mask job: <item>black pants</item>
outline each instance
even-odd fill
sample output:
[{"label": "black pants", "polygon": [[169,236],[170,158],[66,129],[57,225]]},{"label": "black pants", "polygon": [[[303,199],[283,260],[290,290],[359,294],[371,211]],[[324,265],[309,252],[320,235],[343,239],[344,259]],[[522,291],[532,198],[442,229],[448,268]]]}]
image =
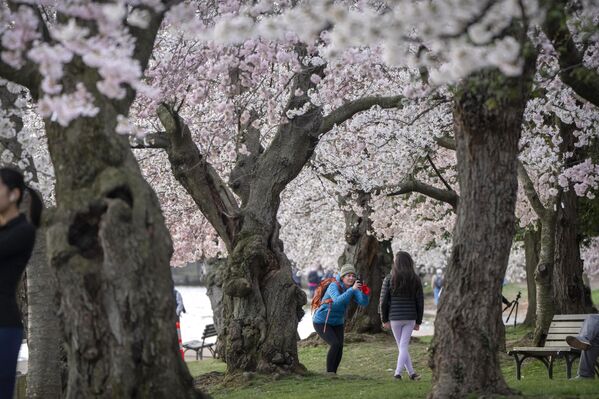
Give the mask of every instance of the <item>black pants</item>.
[{"label": "black pants", "polygon": [[313,323],[316,333],[330,346],[327,356],[327,372],[332,372],[336,373],[342,358],[344,337],[344,325],[334,326],[326,325],[326,331],[324,331],[325,324],[319,324]]}]

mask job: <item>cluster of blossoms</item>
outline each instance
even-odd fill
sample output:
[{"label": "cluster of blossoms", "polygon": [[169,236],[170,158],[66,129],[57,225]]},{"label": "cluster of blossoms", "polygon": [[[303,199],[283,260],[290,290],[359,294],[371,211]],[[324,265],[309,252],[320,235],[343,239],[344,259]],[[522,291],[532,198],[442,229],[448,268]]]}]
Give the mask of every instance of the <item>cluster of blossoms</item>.
[{"label": "cluster of blossoms", "polygon": [[[142,71],[138,61],[134,58],[135,40],[129,30],[136,28],[146,28],[150,21],[150,10],[161,12],[165,8],[160,0],[137,0],[102,3],[89,0],[73,2],[51,2],[39,0],[22,4],[12,11],[5,3],[1,5],[0,29],[1,43],[0,59],[16,71],[32,63],[36,64],[42,78],[39,108],[40,114],[64,126],[80,116],[93,116],[99,111],[93,104],[95,91],[109,99],[123,99],[127,93],[126,86],[139,91],[147,90],[141,81]],[[69,66],[80,62],[96,71],[99,76],[93,87],[85,87],[81,81],[65,88],[64,75]],[[35,11],[37,6],[50,8],[63,22],[48,20]]]}]

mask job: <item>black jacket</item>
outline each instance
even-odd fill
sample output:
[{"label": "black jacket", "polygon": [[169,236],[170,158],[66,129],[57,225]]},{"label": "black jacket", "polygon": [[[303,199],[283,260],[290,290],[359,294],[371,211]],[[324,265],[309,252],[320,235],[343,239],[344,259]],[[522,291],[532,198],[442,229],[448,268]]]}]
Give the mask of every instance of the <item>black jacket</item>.
[{"label": "black jacket", "polygon": [[28,222],[23,213],[3,226],[0,226],[0,327],[22,327],[21,317],[16,300],[16,292],[19,281],[33,250],[35,238],[35,228]]},{"label": "black jacket", "polygon": [[381,292],[379,313],[380,313],[382,322],[385,323],[391,320],[415,320],[418,325],[422,324],[423,314],[423,302],[424,302],[422,285],[419,281],[417,290],[413,296],[402,293],[393,293],[390,287],[391,283],[391,275],[387,275],[384,279]]}]

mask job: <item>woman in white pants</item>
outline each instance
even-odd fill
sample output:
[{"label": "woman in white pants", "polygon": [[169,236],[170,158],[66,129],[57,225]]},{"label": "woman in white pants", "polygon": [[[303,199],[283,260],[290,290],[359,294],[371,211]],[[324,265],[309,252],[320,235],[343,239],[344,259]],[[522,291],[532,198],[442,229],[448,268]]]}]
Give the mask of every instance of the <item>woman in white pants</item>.
[{"label": "woman in white pants", "polygon": [[380,299],[380,313],[384,328],[391,328],[397,344],[399,352],[394,377],[399,380],[405,367],[410,380],[420,380],[420,375],[414,371],[408,349],[411,335],[413,330],[419,330],[423,315],[423,291],[422,284],[414,268],[414,262],[407,252],[401,251],[396,254],[391,273],[384,279]]}]

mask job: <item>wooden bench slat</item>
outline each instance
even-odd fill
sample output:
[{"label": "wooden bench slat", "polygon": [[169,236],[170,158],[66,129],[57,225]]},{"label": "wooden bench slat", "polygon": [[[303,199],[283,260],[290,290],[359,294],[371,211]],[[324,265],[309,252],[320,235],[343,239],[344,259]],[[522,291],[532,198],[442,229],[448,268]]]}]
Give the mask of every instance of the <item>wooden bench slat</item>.
[{"label": "wooden bench slat", "polygon": [[560,341],[562,340],[558,341],[546,341],[545,346],[546,347],[562,347],[567,346],[570,347],[567,344],[565,345],[564,341]]},{"label": "wooden bench slat", "polygon": [[519,353],[525,354],[526,353],[542,356],[556,355],[560,353],[572,352],[572,348],[568,346],[558,346],[549,348],[545,347],[516,347],[512,350],[508,352],[508,354]]},{"label": "wooden bench slat", "polygon": [[562,320],[579,320],[583,321],[585,319],[590,315],[588,314],[566,314],[562,315],[554,315],[553,320],[557,321]]},{"label": "wooden bench slat", "polygon": [[552,322],[550,326],[550,328],[555,327],[576,327],[580,328],[581,327],[583,323],[581,322],[570,321],[566,321],[564,322],[557,322],[559,323]]},{"label": "wooden bench slat", "polygon": [[577,335],[580,331],[580,327],[553,327],[549,329],[548,334],[560,334]]},{"label": "wooden bench slat", "polygon": [[559,340],[565,342],[566,337],[569,336],[574,335],[570,333],[552,333],[551,330],[547,336],[547,341],[552,341]]}]

